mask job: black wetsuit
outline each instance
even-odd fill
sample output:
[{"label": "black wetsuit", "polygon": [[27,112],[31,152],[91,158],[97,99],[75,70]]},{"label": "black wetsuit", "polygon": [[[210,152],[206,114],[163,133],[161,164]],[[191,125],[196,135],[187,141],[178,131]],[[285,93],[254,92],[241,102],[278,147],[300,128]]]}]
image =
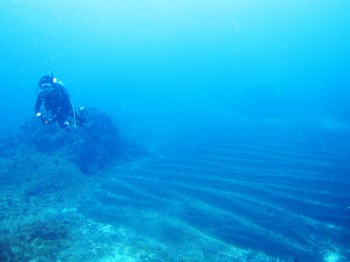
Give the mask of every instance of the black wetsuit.
[{"label": "black wetsuit", "polygon": [[42,103],[44,103],[44,108],[47,114],[45,118],[50,122],[57,121],[60,126],[65,129],[69,124],[67,126],[67,120],[73,116],[73,110],[69,94],[63,85],[59,83],[54,83],[50,89],[42,91],[38,94],[34,110],[36,114],[41,112]]}]

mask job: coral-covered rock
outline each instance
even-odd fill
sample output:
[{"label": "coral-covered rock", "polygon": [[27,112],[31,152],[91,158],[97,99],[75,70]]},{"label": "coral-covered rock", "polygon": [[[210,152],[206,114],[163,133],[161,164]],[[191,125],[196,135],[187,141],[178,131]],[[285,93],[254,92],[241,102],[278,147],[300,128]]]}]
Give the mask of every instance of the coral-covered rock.
[{"label": "coral-covered rock", "polygon": [[[89,113],[84,125],[80,126],[72,127],[69,132],[63,131],[56,123],[48,124],[43,124],[36,119],[32,119],[26,122],[22,127],[20,133],[16,136],[14,140],[17,150],[33,149],[40,152],[48,154],[58,154],[62,157],[70,160],[78,165],[82,172],[87,173],[95,173],[110,164],[114,161],[121,157],[128,144],[126,139],[120,135],[119,128],[106,113],[93,109],[89,109]],[[6,151],[6,146],[3,145],[2,151]],[[13,145],[6,145],[9,147],[13,147]]]}]

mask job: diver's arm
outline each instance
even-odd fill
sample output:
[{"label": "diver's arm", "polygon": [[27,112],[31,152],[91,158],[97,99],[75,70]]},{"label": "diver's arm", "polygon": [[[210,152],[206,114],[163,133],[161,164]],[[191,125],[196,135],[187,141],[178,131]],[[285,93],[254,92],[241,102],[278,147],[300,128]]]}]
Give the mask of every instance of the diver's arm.
[{"label": "diver's arm", "polygon": [[38,94],[34,109],[35,113],[36,114],[40,113],[40,109],[42,104],[41,92],[40,94]]},{"label": "diver's arm", "polygon": [[49,123],[49,120],[43,115],[42,114],[40,111],[43,99],[42,98],[42,93],[39,93],[37,97],[37,98],[34,109],[36,116],[36,117],[42,121],[42,123],[47,123],[45,124]]}]

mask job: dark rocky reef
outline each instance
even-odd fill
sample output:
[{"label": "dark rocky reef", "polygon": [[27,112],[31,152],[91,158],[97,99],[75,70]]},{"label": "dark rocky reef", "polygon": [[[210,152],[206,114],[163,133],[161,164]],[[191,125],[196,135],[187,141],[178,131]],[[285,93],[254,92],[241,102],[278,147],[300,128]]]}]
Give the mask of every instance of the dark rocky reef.
[{"label": "dark rocky reef", "polygon": [[31,119],[23,124],[19,132],[15,134],[12,140],[2,144],[0,147],[0,153],[5,154],[15,150],[15,153],[34,150],[38,152],[50,155],[57,155],[61,158],[67,159],[77,165],[83,173],[89,174],[93,174],[119,160],[130,159],[130,154],[135,155],[145,154],[147,150],[141,146],[133,142],[122,135],[118,126],[113,122],[112,118],[105,113],[95,109],[89,109],[88,116],[83,126],[72,127],[69,132],[66,132],[59,127],[57,123],[47,124],[43,124],[37,119]]}]

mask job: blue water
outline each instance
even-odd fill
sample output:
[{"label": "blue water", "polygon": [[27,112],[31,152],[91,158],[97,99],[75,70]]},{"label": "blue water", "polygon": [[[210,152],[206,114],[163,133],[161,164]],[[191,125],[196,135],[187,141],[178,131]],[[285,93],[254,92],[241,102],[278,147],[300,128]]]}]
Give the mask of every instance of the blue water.
[{"label": "blue water", "polygon": [[18,155],[10,157],[0,154],[2,188],[0,201],[3,213],[0,217],[0,258],[5,259],[83,261],[350,261],[350,183],[349,178],[350,100],[350,2],[342,0],[326,1],[229,0],[211,1],[141,1],[101,0],[81,1],[6,0],[1,3],[0,24],[0,133],[3,140],[32,118],[37,84],[41,76],[50,70],[65,84],[75,105],[96,108],[111,116],[125,136],[146,147],[150,154],[125,162],[121,161],[93,176],[86,176],[60,155],[45,156],[20,149]]}]

